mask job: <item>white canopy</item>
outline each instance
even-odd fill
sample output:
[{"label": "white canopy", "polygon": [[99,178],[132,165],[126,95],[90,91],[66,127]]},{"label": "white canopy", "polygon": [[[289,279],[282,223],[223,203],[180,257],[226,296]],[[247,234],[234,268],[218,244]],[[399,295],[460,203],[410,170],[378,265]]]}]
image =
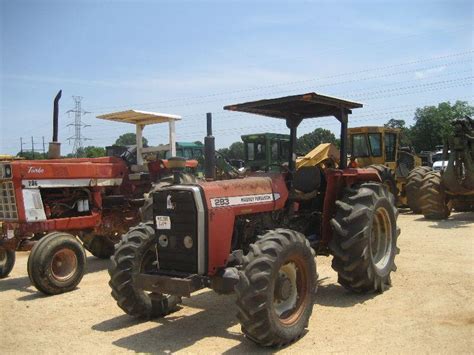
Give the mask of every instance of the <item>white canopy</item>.
[{"label": "white canopy", "polygon": [[118,112],[105,114],[97,116],[97,118],[119,122],[129,123],[134,124],[138,124],[143,126],[151,124],[162,123],[179,120],[181,120],[181,116],[169,114],[136,110],[127,110]]}]

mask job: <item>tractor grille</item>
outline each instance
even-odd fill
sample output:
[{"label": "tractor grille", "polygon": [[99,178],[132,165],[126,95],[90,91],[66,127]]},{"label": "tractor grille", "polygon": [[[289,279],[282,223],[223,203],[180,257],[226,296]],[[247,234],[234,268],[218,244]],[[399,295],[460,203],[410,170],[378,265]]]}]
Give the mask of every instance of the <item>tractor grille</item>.
[{"label": "tractor grille", "polygon": [[[171,223],[170,229],[156,229],[155,231],[158,242],[157,242],[159,265],[160,269],[166,271],[174,271],[190,273],[198,273],[198,219],[196,205],[192,191],[186,190],[170,190],[160,190],[153,195],[154,207],[154,216],[169,216]],[[165,246],[160,243],[160,236],[165,236],[169,243]],[[189,238],[193,240],[190,248]],[[187,247],[184,239],[187,238]]]},{"label": "tractor grille", "polygon": [[17,220],[18,218],[17,209],[14,191],[13,182],[11,181],[0,182],[0,220]]}]

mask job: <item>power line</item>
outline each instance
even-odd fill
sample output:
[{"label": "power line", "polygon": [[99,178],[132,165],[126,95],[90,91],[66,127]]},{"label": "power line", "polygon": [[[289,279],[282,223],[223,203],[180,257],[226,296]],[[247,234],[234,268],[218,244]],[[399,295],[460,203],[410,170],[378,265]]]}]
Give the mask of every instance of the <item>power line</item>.
[{"label": "power line", "polygon": [[172,102],[185,100],[200,99],[218,96],[229,95],[266,89],[283,86],[287,86],[324,80],[371,72],[396,68],[418,64],[433,61],[469,55],[471,55],[474,51],[469,51],[459,52],[441,56],[421,59],[392,65],[367,68],[362,70],[343,73],[301,80],[276,83],[268,85],[260,86],[249,88],[216,93],[187,97],[181,97],[145,103],[137,103],[125,105],[102,107],[93,107],[94,112],[99,113],[107,112],[103,110],[122,108],[126,108],[134,106],[141,106],[141,107]]},{"label": "power line", "polygon": [[[373,91],[358,92],[346,92],[338,95],[340,96],[347,97],[346,96],[355,98],[359,100],[364,100],[369,99],[374,100],[386,97],[380,94],[389,93],[395,93],[388,96],[398,96],[412,93],[413,89],[435,87],[438,89],[443,89],[445,85],[462,84],[461,86],[465,86],[471,84],[472,76],[468,77],[454,78],[455,79],[436,81],[437,82],[422,83],[415,85],[403,86],[395,88],[377,90],[377,86]],[[220,120],[220,122],[234,121],[239,116],[232,113],[228,113],[226,114],[221,114],[220,117],[229,117],[228,119]],[[392,86],[393,85],[414,82],[419,80],[406,80],[381,86],[378,87]],[[191,122],[193,123],[182,122],[186,124],[186,128],[194,127],[200,124],[199,122]],[[159,129],[156,127],[150,127],[149,131]],[[189,117],[193,117],[194,114],[186,116]],[[458,73],[450,73],[454,75]],[[448,86],[451,87],[458,87],[457,86]],[[195,117],[199,117],[197,113]],[[111,128],[103,128],[109,130]],[[468,81],[467,84],[463,82]],[[204,114],[202,112],[199,116]],[[273,94],[277,94],[274,91]],[[114,129],[119,129],[118,127]]]}]

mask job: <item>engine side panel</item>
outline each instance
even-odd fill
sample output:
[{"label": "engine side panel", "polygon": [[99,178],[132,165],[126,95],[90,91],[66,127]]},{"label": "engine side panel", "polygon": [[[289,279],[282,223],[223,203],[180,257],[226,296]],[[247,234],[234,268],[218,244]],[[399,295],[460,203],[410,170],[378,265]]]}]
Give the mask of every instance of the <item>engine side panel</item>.
[{"label": "engine side panel", "polygon": [[209,275],[213,275],[221,267],[225,266],[231,249],[231,242],[234,229],[234,224],[236,216],[274,211],[283,208],[288,198],[288,191],[285,183],[284,178],[281,174],[266,174],[259,176],[254,176],[243,179],[225,180],[221,181],[207,182],[201,184],[205,195],[205,201],[208,211],[208,271]]}]

